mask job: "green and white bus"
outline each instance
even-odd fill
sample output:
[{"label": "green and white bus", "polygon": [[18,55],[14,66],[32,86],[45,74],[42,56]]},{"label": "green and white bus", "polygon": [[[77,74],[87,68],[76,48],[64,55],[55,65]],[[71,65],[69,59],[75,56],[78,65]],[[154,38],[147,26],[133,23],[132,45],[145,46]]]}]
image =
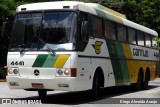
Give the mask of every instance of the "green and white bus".
[{"label": "green and white bus", "polygon": [[40,97],[44,98],[49,90],[81,91],[90,90],[90,94],[94,99],[96,97],[99,89],[103,87],[107,87],[123,85],[130,85],[130,84],[138,90],[147,88],[149,80],[154,80],[157,76],[159,60],[159,52],[156,48],[156,43],[154,38],[158,36],[157,32],[128,20],[124,15],[98,4],[68,1],[61,1],[57,2],[45,2],[22,5],[17,8],[13,28],[12,36],[7,59],[7,82],[10,89],[21,89],[38,91]]}]

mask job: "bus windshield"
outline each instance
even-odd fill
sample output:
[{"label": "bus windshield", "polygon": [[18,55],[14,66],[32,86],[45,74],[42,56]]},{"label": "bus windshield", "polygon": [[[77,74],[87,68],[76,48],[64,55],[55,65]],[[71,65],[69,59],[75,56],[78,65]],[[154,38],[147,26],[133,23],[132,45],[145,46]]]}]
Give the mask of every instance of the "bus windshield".
[{"label": "bus windshield", "polygon": [[77,16],[75,12],[55,12],[51,11],[53,12],[34,13],[21,13],[17,14],[14,22],[12,39],[11,40],[11,47],[10,45],[11,50],[15,51],[25,50],[48,50],[47,46],[48,47],[53,50],[73,50],[75,49],[77,21]]}]

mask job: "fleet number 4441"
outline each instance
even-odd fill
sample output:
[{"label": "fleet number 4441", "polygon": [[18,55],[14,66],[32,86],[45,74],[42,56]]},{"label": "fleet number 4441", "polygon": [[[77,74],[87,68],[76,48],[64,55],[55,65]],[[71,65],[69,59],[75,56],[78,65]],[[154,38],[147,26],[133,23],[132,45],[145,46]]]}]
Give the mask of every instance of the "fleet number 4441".
[{"label": "fleet number 4441", "polygon": [[11,65],[24,65],[24,61],[13,61],[12,60]]}]

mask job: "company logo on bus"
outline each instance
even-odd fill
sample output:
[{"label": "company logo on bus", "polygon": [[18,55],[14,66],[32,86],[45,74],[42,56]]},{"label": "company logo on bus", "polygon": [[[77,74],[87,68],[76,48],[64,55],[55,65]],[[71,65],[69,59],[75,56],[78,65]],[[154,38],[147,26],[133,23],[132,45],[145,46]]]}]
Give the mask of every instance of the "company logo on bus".
[{"label": "company logo on bus", "polygon": [[92,45],[95,50],[95,53],[98,54],[102,53],[101,52],[101,45],[104,43],[100,41],[96,41],[94,45],[93,43]]},{"label": "company logo on bus", "polygon": [[34,75],[38,76],[40,74],[39,70],[35,69],[37,70],[34,70]]}]

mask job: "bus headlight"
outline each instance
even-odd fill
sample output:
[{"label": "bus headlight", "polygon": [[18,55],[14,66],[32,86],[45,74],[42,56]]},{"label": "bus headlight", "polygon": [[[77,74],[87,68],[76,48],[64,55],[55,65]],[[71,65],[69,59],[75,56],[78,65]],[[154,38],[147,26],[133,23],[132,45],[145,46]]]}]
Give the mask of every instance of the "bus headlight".
[{"label": "bus headlight", "polygon": [[67,68],[64,72],[64,73],[66,76],[70,75],[70,70],[68,69]]},{"label": "bus headlight", "polygon": [[57,73],[60,77],[63,73],[63,72],[60,68],[57,72]]},{"label": "bus headlight", "polygon": [[77,75],[77,70],[78,69],[74,68],[67,69],[69,68],[65,69],[57,69],[57,72],[55,76],[58,77],[76,77]]},{"label": "bus headlight", "polygon": [[19,74],[19,69],[17,68],[8,68],[8,75],[15,75]]},{"label": "bus headlight", "polygon": [[19,73],[18,67],[17,69],[16,67],[13,71],[13,72],[15,75]]},{"label": "bus headlight", "polygon": [[13,72],[12,68],[8,68],[8,74],[12,74]]}]

